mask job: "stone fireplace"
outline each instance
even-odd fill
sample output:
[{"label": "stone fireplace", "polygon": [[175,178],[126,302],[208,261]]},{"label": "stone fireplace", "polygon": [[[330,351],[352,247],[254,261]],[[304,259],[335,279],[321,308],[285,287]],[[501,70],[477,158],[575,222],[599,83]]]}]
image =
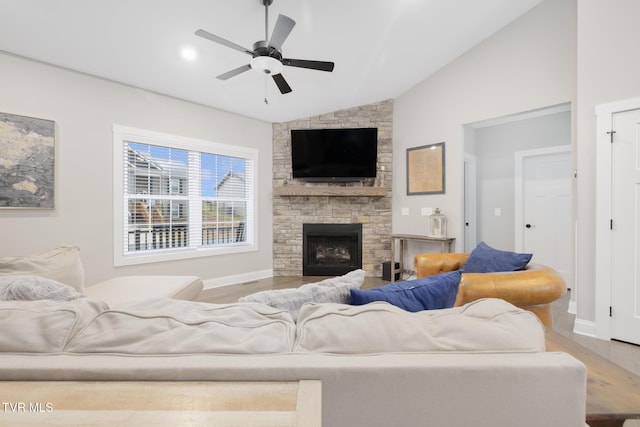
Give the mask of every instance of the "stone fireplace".
[{"label": "stone fireplace", "polygon": [[303,276],[333,276],[345,274],[352,270],[362,268],[362,224],[303,224]]},{"label": "stone fireplace", "polygon": [[[359,225],[361,229],[361,265],[368,276],[382,277],[382,263],[391,260],[391,235],[392,137],[393,102],[389,100],[381,102],[286,123],[273,123],[273,268],[275,276],[301,276],[309,272],[303,267],[304,224],[332,224]],[[378,127],[378,163],[377,178],[347,183],[318,183],[292,179],[290,130],[314,128],[344,128],[349,127]],[[320,258],[330,255],[344,258],[344,248],[327,248]],[[312,274],[315,275],[337,275],[330,272]]]}]

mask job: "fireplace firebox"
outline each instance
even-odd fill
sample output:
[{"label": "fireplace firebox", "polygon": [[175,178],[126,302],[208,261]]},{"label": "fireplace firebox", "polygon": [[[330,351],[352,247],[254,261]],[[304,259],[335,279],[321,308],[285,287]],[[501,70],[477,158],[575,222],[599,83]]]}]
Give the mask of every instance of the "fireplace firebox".
[{"label": "fireplace firebox", "polygon": [[362,224],[303,224],[303,276],[332,276],[345,274],[350,271],[362,268]]}]

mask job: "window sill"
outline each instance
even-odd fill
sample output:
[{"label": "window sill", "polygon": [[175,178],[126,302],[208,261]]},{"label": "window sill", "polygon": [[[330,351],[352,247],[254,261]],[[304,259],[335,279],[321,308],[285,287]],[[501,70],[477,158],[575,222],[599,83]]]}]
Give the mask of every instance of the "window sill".
[{"label": "window sill", "polygon": [[114,266],[118,267],[125,266],[183,260],[214,256],[244,253],[257,251],[257,245],[247,244],[238,244],[221,247],[192,249],[190,248],[172,249],[160,252],[156,250],[147,252],[143,251],[133,254],[124,255],[119,253],[114,254]]}]

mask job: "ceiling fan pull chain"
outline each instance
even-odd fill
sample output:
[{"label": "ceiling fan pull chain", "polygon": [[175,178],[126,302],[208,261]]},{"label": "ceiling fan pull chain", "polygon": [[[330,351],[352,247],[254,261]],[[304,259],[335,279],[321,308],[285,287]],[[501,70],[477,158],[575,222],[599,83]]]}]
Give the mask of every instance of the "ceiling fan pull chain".
[{"label": "ceiling fan pull chain", "polygon": [[264,101],[265,105],[268,105],[268,97],[267,99],[268,93],[268,77],[265,76],[264,83],[265,90],[265,94]]}]

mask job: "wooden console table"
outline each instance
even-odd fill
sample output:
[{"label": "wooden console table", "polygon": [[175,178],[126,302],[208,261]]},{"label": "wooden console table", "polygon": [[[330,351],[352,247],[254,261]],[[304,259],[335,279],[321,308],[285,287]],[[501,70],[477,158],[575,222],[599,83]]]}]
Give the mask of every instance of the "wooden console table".
[{"label": "wooden console table", "polygon": [[22,382],[18,381],[0,382],[0,394],[2,398],[0,409],[0,424],[15,426],[38,426],[49,425],[84,426],[168,426],[193,425],[238,426],[278,426],[321,427],[321,381],[305,381],[295,382],[86,382],[64,381]]},{"label": "wooden console table", "polygon": [[554,331],[546,331],[546,338],[547,351],[560,351],[568,353],[585,364],[587,368],[587,382],[586,423],[592,427],[622,427],[626,419],[640,419],[640,377],[601,356]]},{"label": "wooden console table", "polygon": [[[400,276],[402,276],[404,269],[403,263],[404,259],[404,249],[406,241],[417,241],[435,243],[440,243],[440,251],[443,253],[448,252],[452,252],[452,249],[455,238],[445,237],[431,237],[419,235],[399,234],[391,234],[391,281],[395,282],[395,273],[400,272]],[[395,252],[396,240],[399,240],[399,268],[395,269],[396,260]]]}]

